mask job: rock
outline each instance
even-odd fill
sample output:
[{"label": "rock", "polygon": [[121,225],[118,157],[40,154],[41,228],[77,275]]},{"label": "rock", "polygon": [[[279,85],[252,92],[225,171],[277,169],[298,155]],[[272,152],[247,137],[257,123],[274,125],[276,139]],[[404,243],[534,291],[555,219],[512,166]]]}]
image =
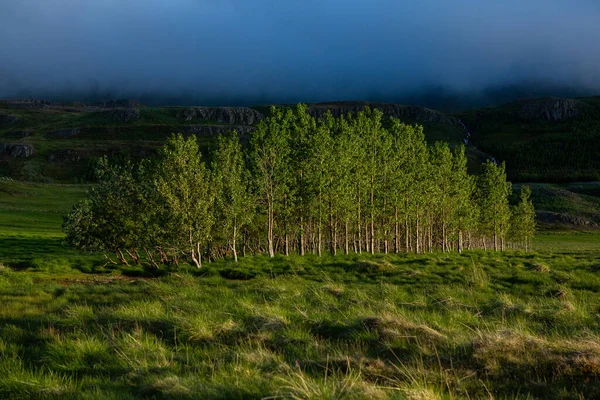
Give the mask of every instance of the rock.
[{"label": "rock", "polygon": [[22,99],[20,100],[5,100],[0,102],[1,104],[5,104],[8,108],[29,109],[41,109],[48,108],[54,105],[54,103],[45,100],[29,99]]},{"label": "rock", "polygon": [[215,121],[218,123],[226,124],[249,125],[253,125],[263,119],[264,117],[261,112],[245,107],[196,107],[192,108],[189,108],[179,113],[179,118],[187,122],[197,119],[208,121]]},{"label": "rock", "polygon": [[12,131],[8,132],[7,136],[14,137],[22,138],[24,137],[28,137],[32,135],[33,135],[34,131],[31,129],[23,129],[25,130],[20,130]]},{"label": "rock", "polygon": [[49,136],[57,138],[66,138],[73,137],[79,135],[80,131],[80,128],[72,128],[68,129],[64,129],[58,130],[48,133],[48,137]]},{"label": "rock", "polygon": [[31,156],[34,154],[34,150],[33,145],[26,143],[10,144],[12,143],[0,143],[0,153],[7,154],[14,158],[26,158]]},{"label": "rock", "polygon": [[15,116],[11,115],[0,114],[0,125],[4,125],[13,124],[19,121],[19,118]]},{"label": "rock", "polygon": [[103,113],[110,119],[115,122],[125,123],[127,122],[139,120],[140,116],[140,110],[136,108],[116,108]]},{"label": "rock", "polygon": [[52,162],[79,162],[82,158],[81,154],[75,150],[69,149],[63,149],[52,152],[48,157],[48,160]]},{"label": "rock", "polygon": [[216,135],[223,134],[229,132],[233,130],[237,131],[241,135],[245,135],[249,133],[255,129],[249,126],[227,126],[205,125],[190,125],[183,128],[184,133],[189,134],[194,134],[206,136]]},{"label": "rock", "polygon": [[525,102],[522,106],[518,114],[521,118],[530,119],[540,119],[550,121],[561,121],[576,116],[578,113],[577,101],[572,99],[548,98],[543,99],[537,99]]},{"label": "rock", "polygon": [[316,118],[321,118],[328,110],[335,118],[352,112],[354,113],[362,111],[367,107],[379,109],[383,113],[385,117],[392,117],[400,119],[408,118],[423,122],[431,122],[455,125],[459,125],[458,120],[443,113],[430,109],[417,106],[380,103],[352,102],[340,102],[338,103],[321,103],[310,105],[308,109],[309,114]]},{"label": "rock", "polygon": [[142,105],[138,101],[130,99],[114,99],[110,100],[107,100],[94,103],[93,105],[98,107],[107,108],[138,108]]}]

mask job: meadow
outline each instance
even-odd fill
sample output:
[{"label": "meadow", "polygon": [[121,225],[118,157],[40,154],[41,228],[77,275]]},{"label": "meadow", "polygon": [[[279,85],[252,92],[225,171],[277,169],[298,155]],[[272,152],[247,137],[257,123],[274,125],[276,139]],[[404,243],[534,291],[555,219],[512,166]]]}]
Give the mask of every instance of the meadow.
[{"label": "meadow", "polygon": [[527,398],[574,399],[600,397],[600,240],[599,232],[545,231],[535,237],[533,253],[468,251],[461,254],[310,256],[240,258],[238,265],[228,260],[206,263],[203,268],[164,269],[152,274],[137,267],[110,269],[101,255],[80,253],[65,246],[60,228],[63,214],[85,194],[86,186],[33,184],[0,180],[0,398],[19,399],[250,399],[273,398],[314,399],[392,399]]}]

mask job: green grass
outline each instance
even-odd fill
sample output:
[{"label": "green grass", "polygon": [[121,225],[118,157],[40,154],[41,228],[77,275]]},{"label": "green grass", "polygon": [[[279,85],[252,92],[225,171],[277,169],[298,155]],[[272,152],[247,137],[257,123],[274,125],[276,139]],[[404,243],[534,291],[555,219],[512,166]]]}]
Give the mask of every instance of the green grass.
[{"label": "green grass", "polygon": [[513,253],[506,255],[475,252],[466,254],[399,257],[289,257],[244,259],[238,266],[230,262],[212,263],[202,271],[184,270],[159,279],[137,279],[114,275],[83,275],[1,271],[0,282],[0,398],[265,398],[277,396],[288,398],[366,399],[371,398],[498,398],[594,398],[600,395],[600,345],[598,313],[600,282],[597,251],[594,256]]},{"label": "green grass", "polygon": [[64,268],[79,267],[88,270],[99,263],[99,255],[84,254],[69,248],[63,244],[62,221],[63,217],[77,201],[84,198],[88,185],[56,185],[25,183],[4,180],[0,180],[0,263],[16,266],[38,266],[44,264],[56,266],[59,260]]},{"label": "green grass", "polygon": [[[568,229],[584,230],[597,229],[600,227],[600,182],[586,182],[582,183],[568,183],[558,184],[536,183],[526,183],[532,189],[532,200],[538,213],[555,213],[560,214],[565,217],[561,222],[552,223],[544,220],[540,221],[539,227],[545,230]],[[513,201],[515,201],[522,184],[513,184]]]},{"label": "green grass", "polygon": [[[462,254],[311,256],[241,258],[239,265],[227,259],[205,264],[201,270],[186,266],[152,278],[139,268],[106,269],[101,255],[81,253],[62,245],[61,216],[85,193],[86,185],[45,185],[0,180],[0,399],[250,399],[273,398],[320,399],[386,399],[531,398],[564,399],[595,398],[600,397],[600,232],[545,232],[535,238],[533,253],[514,252],[500,253],[475,251]],[[572,185],[570,192],[593,194],[595,189],[588,185]]]}]

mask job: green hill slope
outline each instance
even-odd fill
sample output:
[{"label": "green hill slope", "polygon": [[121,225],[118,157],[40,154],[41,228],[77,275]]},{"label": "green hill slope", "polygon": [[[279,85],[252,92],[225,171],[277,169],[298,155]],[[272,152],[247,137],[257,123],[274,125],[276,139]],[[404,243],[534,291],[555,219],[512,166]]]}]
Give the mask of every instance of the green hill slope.
[{"label": "green hill slope", "polygon": [[[267,111],[269,107],[173,107],[151,108],[127,101],[106,102],[99,105],[69,104],[54,104],[42,101],[0,101],[0,176],[21,180],[49,182],[76,183],[90,179],[91,165],[96,158],[105,155],[115,158],[139,158],[148,156],[172,133],[196,134],[200,139],[201,147],[207,148],[216,135],[234,129],[243,134],[248,134]],[[395,116],[408,123],[421,123],[430,141],[443,140],[453,143],[461,142],[465,132],[455,118],[436,111],[420,107],[382,104],[356,103],[329,103],[312,105],[309,110],[317,116],[328,110],[335,114],[357,111],[367,106],[380,108],[389,116]]]},{"label": "green hill slope", "polygon": [[[53,104],[45,101],[27,100],[23,101],[0,101],[0,175],[22,180],[71,183],[89,180],[90,166],[94,159],[107,153],[110,157],[131,158],[145,157],[156,149],[171,132],[199,135],[202,147],[207,147],[217,134],[235,129],[244,134],[250,133],[254,126],[268,111],[268,107],[144,107],[132,101],[120,100],[91,105],[78,103],[66,104]],[[358,111],[368,106],[382,110],[385,115],[399,118],[405,122],[422,124],[429,142],[443,140],[457,145],[467,137],[462,122],[470,133],[468,152],[473,162],[473,166],[489,157],[506,162],[509,179],[518,182],[568,182],[600,180],[600,97],[575,99],[548,98],[528,100],[450,115],[421,107],[379,103],[351,102],[322,103],[309,105],[309,112],[318,117],[328,110],[335,115]]]},{"label": "green hill slope", "polygon": [[506,161],[509,178],[514,181],[557,182],[591,181],[600,180],[600,97],[569,99],[550,98],[527,100],[496,107],[469,111],[457,115],[468,127],[472,133],[472,143],[481,150],[492,155],[499,161]]}]

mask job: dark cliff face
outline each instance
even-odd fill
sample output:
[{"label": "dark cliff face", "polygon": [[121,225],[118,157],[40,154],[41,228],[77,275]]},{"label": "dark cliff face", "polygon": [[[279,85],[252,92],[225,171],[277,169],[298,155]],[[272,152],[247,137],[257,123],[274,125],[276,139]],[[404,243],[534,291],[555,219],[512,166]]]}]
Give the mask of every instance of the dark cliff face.
[{"label": "dark cliff face", "polygon": [[127,99],[114,99],[112,100],[108,100],[97,102],[91,105],[103,108],[138,108],[142,105],[135,100]]},{"label": "dark cliff face", "polygon": [[19,99],[17,100],[4,100],[0,101],[0,105],[6,108],[21,109],[43,109],[51,107],[55,104],[47,100],[27,99]]},{"label": "dark cliff face", "polygon": [[112,121],[118,123],[124,123],[131,122],[139,120],[140,116],[140,110],[136,108],[114,108],[104,112],[107,118]]},{"label": "dark cliff face", "polygon": [[378,109],[387,117],[392,117],[402,119],[413,119],[422,122],[447,124],[454,125],[459,124],[457,119],[440,112],[422,107],[416,106],[381,103],[347,102],[339,103],[321,103],[310,105],[307,110],[311,115],[317,118],[322,117],[328,110],[335,117],[361,111],[368,107]]},{"label": "dark cliff face", "polygon": [[13,158],[26,158],[31,156],[34,154],[34,150],[33,145],[26,143],[0,143],[0,154],[8,155]]},{"label": "dark cliff face", "polygon": [[263,114],[255,110],[245,107],[195,107],[191,108],[187,108],[179,114],[179,118],[187,123],[195,120],[214,121],[220,124],[250,125],[254,125],[264,118]]},{"label": "dark cliff face", "polygon": [[572,99],[550,98],[544,98],[524,102],[518,114],[518,116],[525,119],[536,120],[560,121],[577,116],[578,112],[578,102]]},{"label": "dark cliff face", "polygon": [[254,130],[254,128],[250,126],[237,125],[231,126],[225,126],[203,125],[189,125],[182,128],[183,132],[187,134],[193,134],[205,136],[215,136],[221,134],[225,134],[230,131],[235,131],[241,135],[246,135]]}]

